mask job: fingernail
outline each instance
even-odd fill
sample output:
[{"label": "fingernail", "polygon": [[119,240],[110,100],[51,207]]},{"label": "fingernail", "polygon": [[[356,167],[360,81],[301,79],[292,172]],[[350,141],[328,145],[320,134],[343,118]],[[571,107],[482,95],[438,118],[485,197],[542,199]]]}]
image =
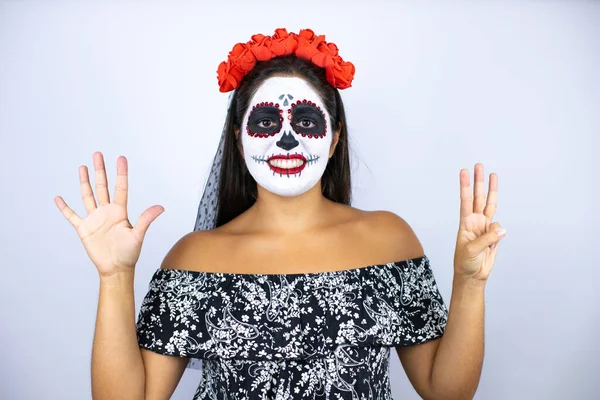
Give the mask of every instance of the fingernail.
[{"label": "fingernail", "polygon": [[503,238],[505,236],[506,232],[504,229],[496,229],[496,233],[497,232],[499,238]]}]

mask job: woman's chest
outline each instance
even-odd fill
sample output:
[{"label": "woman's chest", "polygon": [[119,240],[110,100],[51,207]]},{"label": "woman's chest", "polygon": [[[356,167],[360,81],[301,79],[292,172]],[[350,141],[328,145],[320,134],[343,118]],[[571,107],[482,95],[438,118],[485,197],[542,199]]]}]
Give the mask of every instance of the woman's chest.
[{"label": "woman's chest", "polygon": [[[250,236],[222,238],[220,244],[212,247],[209,262],[212,271],[247,273],[278,274],[285,273],[308,273],[343,270],[363,267],[376,264],[382,264],[404,258],[398,252],[398,248],[394,248],[387,243],[377,239],[377,235],[365,235],[350,229],[345,230],[340,229],[328,232],[295,234]],[[237,266],[237,270],[233,270],[231,266]]]}]

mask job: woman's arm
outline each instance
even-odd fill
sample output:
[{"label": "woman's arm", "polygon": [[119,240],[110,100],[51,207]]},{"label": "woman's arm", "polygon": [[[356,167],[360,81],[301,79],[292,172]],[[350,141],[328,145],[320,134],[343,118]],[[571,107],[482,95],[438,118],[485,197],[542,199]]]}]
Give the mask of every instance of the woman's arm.
[{"label": "woman's arm", "polygon": [[420,396],[427,400],[453,400],[472,399],[477,389],[482,369],[484,349],[484,288],[468,282],[464,282],[457,278],[454,282],[447,323],[445,332],[442,337],[419,345],[396,348],[400,360],[412,385]]},{"label": "woman's arm", "polygon": [[92,354],[92,396],[94,400],[116,400],[120,399],[135,400],[154,400],[169,399],[174,391],[186,367],[188,358],[161,355],[138,347],[136,332],[133,284],[134,279],[133,274],[117,274],[101,278],[98,309]]},{"label": "woman's arm", "polygon": [[[484,180],[484,169],[482,163],[476,163],[474,175],[474,189],[471,188],[469,170],[461,169],[459,174],[460,188],[460,221],[454,258],[454,270],[453,289],[445,332],[438,343],[427,343],[420,345],[409,351],[398,349],[399,356],[409,358],[407,372],[412,375],[411,381],[416,380],[419,393],[426,399],[473,399],[481,376],[484,352],[484,291],[487,280],[494,265],[499,243],[506,233],[497,222],[492,222],[497,208],[498,186],[498,176],[494,173],[490,174],[488,196],[485,195]],[[413,245],[420,249],[421,245],[416,245],[417,239],[412,239]],[[407,229],[410,237],[415,235]]]},{"label": "woman's arm", "polygon": [[433,363],[430,381],[430,391],[433,399],[473,399],[478,386],[482,370],[484,351],[484,285],[478,284],[455,277],[450,305],[446,330],[440,341]]},{"label": "woman's arm", "polygon": [[87,165],[79,166],[79,178],[82,197],[87,214],[83,219],[77,215],[59,195],[54,198],[55,203],[63,215],[76,230],[88,255],[98,271],[100,279],[99,299],[92,353],[91,369],[92,399],[128,400],[149,399],[168,399],[181,376],[187,360],[174,360],[169,357],[149,356],[141,352],[138,345],[135,318],[133,285],[135,266],[139,258],[143,241],[150,224],[164,211],[163,207],[156,205],[149,208],[140,216],[135,226],[130,225],[127,211],[128,191],[128,161],[122,156],[117,159],[117,173],[114,197],[112,203],[108,189],[104,158],[101,152],[94,152],[93,157],[96,182],[96,197],[91,187]]},{"label": "woman's arm", "polygon": [[145,370],[136,335],[133,284],[135,274],[123,272],[100,278],[100,287],[98,308],[92,353],[91,373],[92,377],[92,396],[94,400],[117,399],[145,400]]},{"label": "woman's arm", "polygon": [[[484,309],[483,298],[484,288],[469,281],[455,277],[449,307],[448,318],[443,336],[417,345],[396,347],[397,353],[408,378],[414,388],[424,400],[453,400],[472,399],[477,388],[482,368],[483,352],[483,315]],[[391,212],[380,211],[373,214],[375,222],[369,231],[382,233],[377,239],[390,253],[386,258],[400,260],[415,258],[424,254],[423,246],[410,225],[402,218]]]}]

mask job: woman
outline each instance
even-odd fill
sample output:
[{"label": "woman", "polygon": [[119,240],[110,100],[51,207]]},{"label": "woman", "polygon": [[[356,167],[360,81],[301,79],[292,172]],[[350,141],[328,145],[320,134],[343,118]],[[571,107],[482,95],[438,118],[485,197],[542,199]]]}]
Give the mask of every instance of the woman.
[{"label": "woman", "polygon": [[273,36],[254,35],[249,43],[236,45],[218,69],[220,90],[233,92],[222,139],[199,209],[196,230],[184,236],[173,246],[152,278],[136,324],[134,313],[133,279],[145,232],[164,209],[155,205],[144,212],[134,228],[127,218],[127,160],[119,156],[115,200],[110,203],[102,154],[94,153],[98,206],[94,199],[85,165],[79,168],[82,193],[88,216],[82,221],[58,196],[55,203],[77,230],[100,275],[100,296],[92,359],[92,391],[95,399],[169,399],[187,366],[193,366],[192,360],[203,360],[203,378],[193,399],[391,399],[388,350],[394,346],[410,381],[421,397],[428,399],[471,399],[475,394],[482,366],[484,290],[503,232],[497,222],[492,223],[497,195],[497,175],[490,174],[490,189],[484,209],[483,166],[475,165],[475,196],[471,195],[468,170],[460,170],[461,217],[454,260],[454,280],[449,313],[439,292],[428,260],[413,230],[401,217],[386,211],[367,212],[350,207],[350,180],[347,131],[343,104],[338,90],[350,87],[355,67],[337,55],[337,47],[307,29],[295,34],[279,28]]}]

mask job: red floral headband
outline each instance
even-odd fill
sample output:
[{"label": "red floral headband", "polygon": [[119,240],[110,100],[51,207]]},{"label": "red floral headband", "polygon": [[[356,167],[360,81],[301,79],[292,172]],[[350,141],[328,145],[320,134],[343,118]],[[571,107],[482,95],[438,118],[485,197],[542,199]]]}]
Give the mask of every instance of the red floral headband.
[{"label": "red floral headband", "polygon": [[326,43],[324,35],[315,35],[311,29],[300,30],[298,34],[290,33],[284,28],[278,28],[273,36],[267,36],[260,34],[253,35],[248,43],[237,43],[229,53],[227,61],[221,62],[217,71],[220,92],[228,92],[237,88],[244,76],[252,70],[258,61],[266,61],[276,57],[294,54],[297,57],[309,60],[326,71],[326,79],[334,88],[343,89],[350,87],[355,74],[355,66],[350,62],[344,61],[338,54],[338,47],[333,43]]}]

